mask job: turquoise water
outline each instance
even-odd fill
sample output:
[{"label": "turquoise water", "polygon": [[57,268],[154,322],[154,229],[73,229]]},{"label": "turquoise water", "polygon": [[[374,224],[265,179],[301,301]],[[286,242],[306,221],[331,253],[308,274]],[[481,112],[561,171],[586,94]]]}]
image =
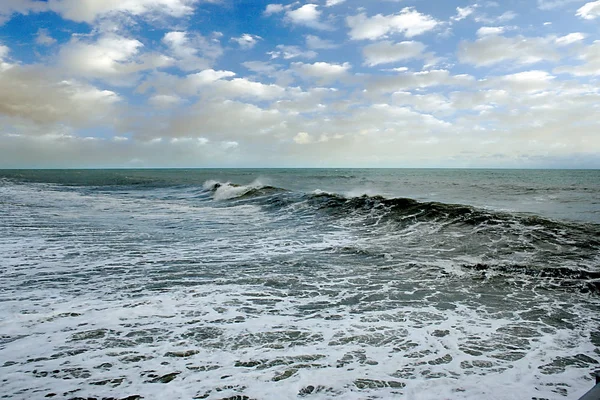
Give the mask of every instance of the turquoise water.
[{"label": "turquoise water", "polygon": [[283,170],[5,170],[0,172],[0,361],[2,398],[64,397],[227,398],[278,399],[282,398],[341,399],[388,398],[433,399],[577,398],[594,384],[590,375],[600,360],[600,171],[567,170]]}]

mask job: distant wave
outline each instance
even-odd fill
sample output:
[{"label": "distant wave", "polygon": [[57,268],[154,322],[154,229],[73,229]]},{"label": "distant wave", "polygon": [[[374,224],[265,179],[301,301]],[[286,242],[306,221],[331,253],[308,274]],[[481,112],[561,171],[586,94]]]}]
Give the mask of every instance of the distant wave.
[{"label": "distant wave", "polygon": [[228,182],[221,182],[213,180],[208,180],[203,185],[204,189],[213,193],[214,200],[225,200],[245,198],[259,196],[263,196],[285,191],[284,189],[279,188],[263,184],[258,179],[247,185],[241,185]]}]

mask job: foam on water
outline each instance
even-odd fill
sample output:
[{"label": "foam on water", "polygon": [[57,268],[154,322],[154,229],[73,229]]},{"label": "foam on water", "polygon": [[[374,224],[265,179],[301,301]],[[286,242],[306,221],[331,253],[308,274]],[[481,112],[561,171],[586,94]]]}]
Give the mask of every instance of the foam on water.
[{"label": "foam on water", "polygon": [[[3,313],[14,317],[9,324],[3,324],[3,392],[15,398],[29,398],[54,393],[69,396],[120,397],[136,394],[149,398],[169,397],[188,398],[205,395],[209,398],[221,398],[241,394],[254,398],[293,398],[312,389],[311,398],[388,398],[402,394],[419,399],[534,398],[558,398],[565,394],[575,397],[592,383],[576,369],[589,363],[593,349],[582,334],[592,328],[591,320],[571,329],[554,327],[546,323],[524,320],[516,315],[501,317],[464,305],[448,310],[416,302],[395,308],[357,312],[350,292],[341,290],[337,296],[330,292],[346,282],[329,282],[321,288],[291,296],[290,291],[261,285],[210,284],[184,291],[127,296],[123,294],[101,300],[88,296],[55,301],[45,300],[34,302],[24,315],[21,301],[4,303]],[[39,293],[39,297],[51,298],[53,293]]]},{"label": "foam on water", "polygon": [[[539,266],[594,270],[599,261],[593,237],[587,243],[572,227],[490,214],[484,218],[475,212],[435,205],[431,206],[373,198],[346,199],[321,193],[316,196],[282,192],[248,200],[243,194],[266,187],[258,182],[241,187],[213,182],[201,189],[163,189],[146,192],[94,191],[35,184],[0,183],[0,360],[0,397],[18,399],[42,398],[53,393],[59,398],[90,397],[198,398],[221,399],[237,395],[255,399],[357,399],[374,398],[446,399],[578,398],[594,384],[589,374],[600,360],[600,300],[596,294],[579,291],[579,286],[560,286],[564,278],[544,275]],[[396,210],[405,203],[416,209],[402,215]],[[215,202],[201,196],[212,190]]]}]

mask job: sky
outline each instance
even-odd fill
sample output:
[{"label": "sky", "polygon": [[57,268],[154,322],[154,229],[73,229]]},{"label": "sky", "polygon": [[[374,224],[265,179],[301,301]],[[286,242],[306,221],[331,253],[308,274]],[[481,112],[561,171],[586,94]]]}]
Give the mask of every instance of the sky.
[{"label": "sky", "polygon": [[506,0],[500,1],[398,0],[305,0],[275,3],[258,0],[0,0],[0,168],[289,167],[600,168],[600,0]]}]

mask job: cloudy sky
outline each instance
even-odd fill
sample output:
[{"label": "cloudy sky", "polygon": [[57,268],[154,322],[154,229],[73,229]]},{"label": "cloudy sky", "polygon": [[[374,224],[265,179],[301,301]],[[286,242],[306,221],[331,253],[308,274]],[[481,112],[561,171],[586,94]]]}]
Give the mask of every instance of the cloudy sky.
[{"label": "cloudy sky", "polygon": [[306,0],[276,3],[254,0],[0,0],[0,168],[31,167],[528,167],[567,167],[600,168],[600,1],[556,0],[449,1],[445,0]]}]

